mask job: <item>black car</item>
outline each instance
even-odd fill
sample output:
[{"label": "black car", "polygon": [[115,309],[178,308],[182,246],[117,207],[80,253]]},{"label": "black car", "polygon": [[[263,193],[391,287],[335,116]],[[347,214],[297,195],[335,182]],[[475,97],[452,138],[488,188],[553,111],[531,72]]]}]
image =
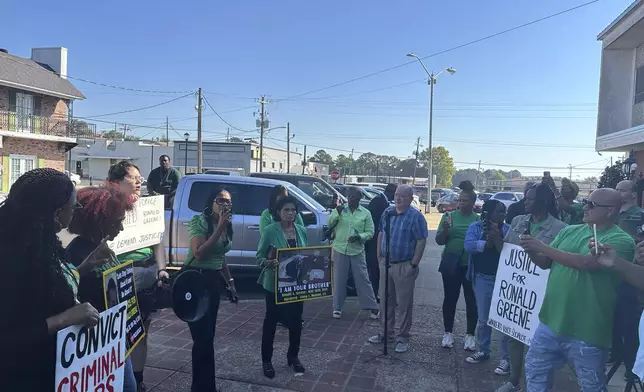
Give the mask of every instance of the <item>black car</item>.
[{"label": "black car", "polygon": [[294,185],[304,192],[324,207],[330,210],[336,207],[339,203],[342,204],[346,203],[346,199],[343,195],[324,180],[312,176],[282,173],[260,172],[248,174],[252,177],[266,178],[288,182]]}]

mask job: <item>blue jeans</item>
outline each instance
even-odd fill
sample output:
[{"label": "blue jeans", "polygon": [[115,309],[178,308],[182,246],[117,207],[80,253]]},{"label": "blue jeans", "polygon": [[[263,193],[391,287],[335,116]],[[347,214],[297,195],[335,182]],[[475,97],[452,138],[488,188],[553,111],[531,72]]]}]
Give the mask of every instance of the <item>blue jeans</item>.
[{"label": "blue jeans", "polygon": [[527,354],[525,364],[527,392],[546,392],[553,371],[570,362],[574,368],[581,392],[607,392],[605,366],[608,355],[608,349],[598,347],[576,339],[563,336],[556,333],[544,324],[539,324],[535,332]]},{"label": "blue jeans", "polygon": [[[494,289],[495,280],[495,276],[482,274],[475,274],[473,278],[473,287],[475,296],[478,315],[476,335],[479,350],[488,356],[491,352],[491,343],[492,327],[488,326],[488,321]],[[501,341],[501,355],[502,359],[509,360],[508,347],[509,336],[503,334]]]},{"label": "blue jeans", "polygon": [[125,360],[124,367],[124,375],[123,392],[137,392],[137,383],[134,374],[131,360],[129,357]]}]

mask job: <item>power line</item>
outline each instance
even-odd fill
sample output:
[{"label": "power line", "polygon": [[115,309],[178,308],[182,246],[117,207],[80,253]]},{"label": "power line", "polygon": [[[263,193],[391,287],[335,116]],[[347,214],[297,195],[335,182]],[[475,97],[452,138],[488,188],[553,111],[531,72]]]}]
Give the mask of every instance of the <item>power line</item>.
[{"label": "power line", "polygon": [[171,103],[186,97],[193,94],[193,92],[177,97],[170,100],[166,101],[156,104],[140,108],[134,109],[125,110],[123,111],[104,114],[92,115],[86,117],[94,117],[92,118],[101,117],[105,117],[115,115],[141,111],[157,107]]},{"label": "power line", "polygon": [[[577,6],[528,22],[502,31],[479,38],[432,54],[420,58],[423,60],[459,49],[494,38],[507,33],[512,32],[531,25],[559,16],[579,9],[601,1],[599,0],[593,0]],[[365,75],[341,82],[332,85],[301,93],[282,99],[280,100],[290,100],[299,97],[312,94],[358,81],[400,68],[416,62],[416,60],[412,60],[407,62]]]},{"label": "power line", "polygon": [[219,119],[226,124],[232,128],[236,130],[248,133],[251,132],[255,132],[253,131],[245,130],[234,126],[224,119],[213,107],[210,103],[205,95],[203,97],[206,103]]}]

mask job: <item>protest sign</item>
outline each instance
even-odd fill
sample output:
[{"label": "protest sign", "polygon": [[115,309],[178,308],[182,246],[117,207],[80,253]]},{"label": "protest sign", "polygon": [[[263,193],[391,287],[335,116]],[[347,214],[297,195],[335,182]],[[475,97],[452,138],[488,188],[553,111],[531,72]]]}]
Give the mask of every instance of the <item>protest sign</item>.
[{"label": "protest sign", "polygon": [[530,345],[535,330],[539,323],[538,316],[544,297],[549,274],[549,270],[543,270],[533,263],[525,250],[517,245],[505,243],[501,253],[499,263],[488,321],[488,325],[525,344]]},{"label": "protest sign", "polygon": [[84,326],[72,326],[57,332],[56,364],[55,377],[55,392],[114,392],[123,390],[126,333],[125,334],[127,303],[121,303],[101,313],[98,324],[91,329]]},{"label": "protest sign", "polygon": [[280,304],[304,301],[329,297],[333,295],[332,278],[332,254],[330,245],[329,246],[312,247],[281,249],[277,250],[278,271],[275,275],[276,299],[276,304]]},{"label": "protest sign", "polygon": [[112,241],[108,242],[109,247],[118,255],[158,244],[162,242],[165,230],[164,209],[164,196],[152,196],[139,198],[133,210],[127,212],[123,225],[123,229],[117,237]]},{"label": "protest sign", "polygon": [[125,328],[126,332],[126,348],[125,357],[129,356],[130,352],[143,337],[145,332],[144,330],[142,317],[139,310],[134,282],[133,267],[133,262],[129,261],[103,272],[103,284],[106,309],[111,307],[116,304],[125,302],[127,305],[126,324]]}]

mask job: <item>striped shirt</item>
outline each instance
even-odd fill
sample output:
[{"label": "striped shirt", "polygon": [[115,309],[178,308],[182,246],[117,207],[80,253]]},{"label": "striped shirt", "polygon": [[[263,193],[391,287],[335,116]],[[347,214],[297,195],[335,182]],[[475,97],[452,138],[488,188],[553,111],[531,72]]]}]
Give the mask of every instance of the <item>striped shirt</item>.
[{"label": "striped shirt", "polygon": [[390,262],[393,263],[412,260],[414,254],[417,241],[426,239],[428,235],[427,223],[423,214],[418,210],[410,206],[403,213],[398,214],[395,207],[390,207],[385,210],[380,220],[380,229],[382,232],[382,240],[381,245],[382,255],[384,256],[386,251],[387,235],[387,222],[389,218],[391,214],[391,224],[390,231],[391,235],[390,248]]}]

